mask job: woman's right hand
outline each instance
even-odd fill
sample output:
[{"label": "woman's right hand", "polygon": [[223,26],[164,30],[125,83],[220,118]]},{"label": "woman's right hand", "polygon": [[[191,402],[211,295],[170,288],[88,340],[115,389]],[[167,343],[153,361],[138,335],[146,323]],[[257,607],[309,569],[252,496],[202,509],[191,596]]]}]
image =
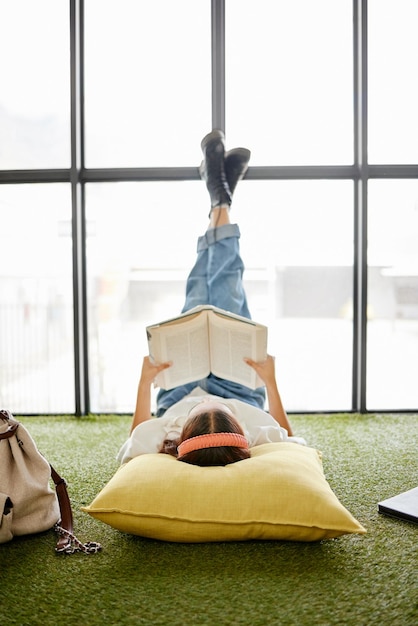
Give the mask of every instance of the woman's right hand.
[{"label": "woman's right hand", "polygon": [[167,362],[156,364],[152,362],[149,356],[145,356],[143,360],[140,380],[142,383],[151,385],[158,373],[172,365],[172,362]]},{"label": "woman's right hand", "polygon": [[157,374],[171,365],[171,363],[167,362],[155,365],[147,355],[143,360],[141,374],[138,386],[135,410],[131,426],[131,433],[136,426],[145,421],[151,419],[151,386]]}]

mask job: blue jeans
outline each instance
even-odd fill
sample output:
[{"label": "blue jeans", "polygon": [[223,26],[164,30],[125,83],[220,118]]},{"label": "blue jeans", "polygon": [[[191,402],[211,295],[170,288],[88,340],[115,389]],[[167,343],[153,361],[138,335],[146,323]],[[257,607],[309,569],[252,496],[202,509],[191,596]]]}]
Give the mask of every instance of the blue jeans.
[{"label": "blue jeans", "polygon": [[[244,265],[240,255],[239,244],[240,231],[237,224],[228,224],[215,228],[209,229],[204,236],[198,238],[196,262],[187,279],[185,303],[182,312],[186,312],[193,307],[204,304],[210,304],[245,317],[250,318],[246,295],[243,285],[243,279]],[[197,386],[201,387],[206,393],[230,399],[234,398],[263,409],[265,400],[265,392],[264,387],[253,390],[245,386],[226,380],[222,379],[211,374],[206,378],[168,390],[160,389],[157,398],[157,417],[162,416],[167,409],[188,394]]]}]

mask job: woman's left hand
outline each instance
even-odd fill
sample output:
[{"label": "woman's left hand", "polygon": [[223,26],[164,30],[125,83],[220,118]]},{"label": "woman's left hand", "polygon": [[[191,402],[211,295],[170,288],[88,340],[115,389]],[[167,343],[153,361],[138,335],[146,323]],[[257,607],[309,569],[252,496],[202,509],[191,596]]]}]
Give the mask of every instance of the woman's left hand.
[{"label": "woman's left hand", "polygon": [[247,364],[252,367],[263,381],[267,387],[271,384],[276,384],[275,371],[275,360],[273,356],[267,354],[266,360],[261,362],[256,362],[251,359],[247,358],[244,359]]}]

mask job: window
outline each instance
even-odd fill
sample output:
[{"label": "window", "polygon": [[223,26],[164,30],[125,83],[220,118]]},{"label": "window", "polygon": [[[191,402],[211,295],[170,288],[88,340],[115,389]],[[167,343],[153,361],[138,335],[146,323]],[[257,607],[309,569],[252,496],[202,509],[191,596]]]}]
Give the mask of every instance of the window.
[{"label": "window", "polygon": [[260,0],[256,3],[238,0],[228,0],[226,5],[226,126],[228,138],[233,142],[244,142],[252,148],[252,165],[333,165],[353,163],[353,118],[352,95],[353,82],[352,23],[352,2],[348,0],[304,0],[282,1]]},{"label": "window", "polygon": [[2,406],[11,408],[16,413],[71,413],[75,411],[74,394],[74,354],[73,321],[71,212],[70,186],[65,184],[0,185],[0,247],[2,260],[0,272],[0,291],[1,295],[0,314],[0,398]]},{"label": "window", "polygon": [[145,326],[173,316],[179,312],[182,306],[187,269],[194,260],[195,240],[200,220],[202,233],[207,223],[206,194],[202,182],[177,181],[173,182],[128,182],[93,184],[87,185],[86,208],[88,234],[87,249],[89,323],[88,327],[91,407],[96,412],[120,411],[132,412],[132,390],[135,394],[143,356],[147,353]]},{"label": "window", "polygon": [[418,185],[417,181],[380,180],[371,181],[369,191],[369,207],[368,332],[368,407],[376,409],[388,407],[407,409],[418,405],[418,392],[415,379],[418,363],[418,260],[416,248],[418,233]]},{"label": "window", "polygon": [[19,0],[19,2],[2,2],[0,10],[0,57],[8,62],[2,62],[0,104],[0,169],[11,170],[49,168],[64,168],[70,166],[70,70],[69,15],[67,2]]},{"label": "window", "polygon": [[211,98],[210,35],[210,3],[191,0],[158,0],[146,3],[129,0],[90,0],[85,3],[85,107],[86,166],[91,167],[139,167],[180,166],[194,164],[199,156],[195,138],[209,125]]},{"label": "window", "polygon": [[414,70],[418,60],[418,46],[413,31],[418,12],[415,0],[258,0],[156,0],[142,4],[133,0],[71,0],[34,2],[23,0],[0,5],[0,51],[9,62],[3,67],[0,100],[0,239],[3,261],[0,265],[0,401],[18,413],[132,413],[143,354],[146,350],[145,325],[175,315],[183,304],[185,278],[195,255],[195,238],[205,231],[209,206],[206,189],[199,176],[200,140],[212,128],[225,128],[228,149],[242,144],[252,150],[249,172],[235,192],[233,210],[241,227],[249,304],[254,318],[269,326],[269,351],[274,354],[284,403],[289,411],[412,410],[418,405],[414,379],[418,339],[417,254],[418,90]]},{"label": "window", "polygon": [[418,14],[418,7],[415,0],[400,0],[395,3],[391,0],[369,0],[369,159],[371,163],[386,163],[402,164],[418,162],[418,124],[416,112],[418,107],[418,83],[415,70],[418,59],[418,43],[415,32],[415,26]]},{"label": "window", "polygon": [[247,264],[249,284],[249,302],[255,305],[252,315],[268,324],[270,349],[276,357],[276,366],[282,393],[289,411],[350,410],[353,331],[352,302],[353,278],[353,184],[349,181],[316,181],[245,181],[241,188],[237,209],[242,236],[242,252]]}]

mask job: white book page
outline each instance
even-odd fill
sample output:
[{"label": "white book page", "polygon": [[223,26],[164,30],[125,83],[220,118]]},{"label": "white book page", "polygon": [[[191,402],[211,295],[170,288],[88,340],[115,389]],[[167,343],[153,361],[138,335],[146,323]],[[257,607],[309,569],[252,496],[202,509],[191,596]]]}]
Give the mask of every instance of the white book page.
[{"label": "white book page", "polygon": [[254,388],[264,385],[253,369],[244,362],[244,357],[248,357],[254,360],[261,360],[266,358],[267,338],[267,329],[261,326],[257,327],[248,324],[242,324],[212,315],[210,322],[211,371],[217,376]]},{"label": "white book page", "polygon": [[[155,385],[167,389],[206,377],[210,373],[209,360],[209,349],[207,319],[207,315],[203,313],[193,319],[188,319],[187,323],[168,325],[164,327],[155,328],[151,330],[151,345],[158,345],[159,351],[152,351],[152,357],[155,362],[173,361],[171,366],[156,376]],[[153,337],[159,337],[156,342]]]}]

